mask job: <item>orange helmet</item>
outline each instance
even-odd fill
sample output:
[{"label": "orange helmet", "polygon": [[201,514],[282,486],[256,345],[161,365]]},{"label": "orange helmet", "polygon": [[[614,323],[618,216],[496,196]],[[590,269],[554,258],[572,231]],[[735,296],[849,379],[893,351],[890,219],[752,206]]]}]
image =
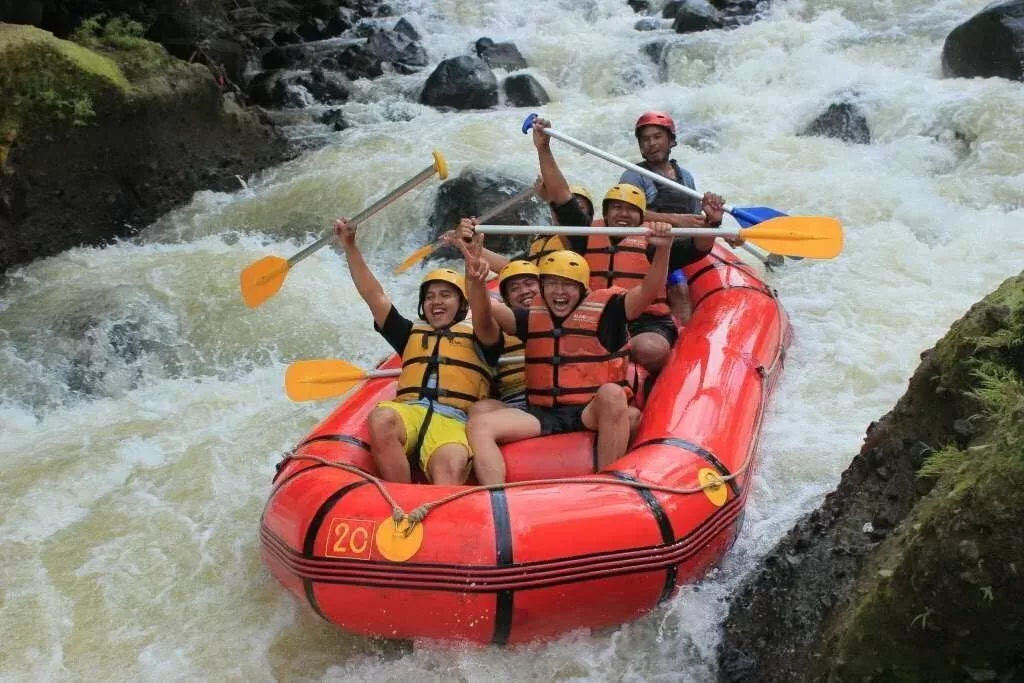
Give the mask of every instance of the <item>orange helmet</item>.
[{"label": "orange helmet", "polygon": [[674,121],[668,114],[657,111],[649,111],[640,116],[635,125],[635,133],[639,138],[640,129],[646,126],[654,125],[662,127],[666,129],[671,137],[675,140],[676,132],[676,127]]}]

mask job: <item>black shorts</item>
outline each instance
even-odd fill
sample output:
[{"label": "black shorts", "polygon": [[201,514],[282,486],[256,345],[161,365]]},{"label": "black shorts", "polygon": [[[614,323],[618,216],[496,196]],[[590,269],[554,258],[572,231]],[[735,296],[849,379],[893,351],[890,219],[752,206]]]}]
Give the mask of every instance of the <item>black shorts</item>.
[{"label": "black shorts", "polygon": [[678,331],[672,316],[654,316],[646,313],[641,315],[633,321],[629,321],[627,327],[630,338],[643,333],[655,333],[660,335],[666,339],[672,346],[678,337]]},{"label": "black shorts", "polygon": [[529,406],[526,411],[539,420],[541,427],[541,436],[586,430],[581,419],[585,406],[561,406],[549,408],[545,407]]}]

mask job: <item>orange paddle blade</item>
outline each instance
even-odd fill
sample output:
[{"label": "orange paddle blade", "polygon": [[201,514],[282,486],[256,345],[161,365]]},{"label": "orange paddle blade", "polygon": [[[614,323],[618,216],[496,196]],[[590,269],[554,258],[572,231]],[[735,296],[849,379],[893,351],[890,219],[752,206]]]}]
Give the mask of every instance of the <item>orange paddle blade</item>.
[{"label": "orange paddle blade", "polygon": [[408,257],[394,268],[393,274],[399,274],[404,272],[419,263],[433,252],[437,246],[436,243],[431,243],[416,250]]},{"label": "orange paddle blade", "polygon": [[304,401],[324,399],[344,394],[359,382],[367,378],[367,372],[358,367],[341,360],[309,360],[292,363],[286,370],[285,385],[287,396],[294,401]]},{"label": "orange paddle blade", "polygon": [[289,269],[288,260],[274,256],[267,256],[247,266],[241,273],[240,280],[242,297],[246,305],[250,308],[255,308],[274,295],[281,287]]},{"label": "orange paddle blade", "polygon": [[787,256],[822,259],[830,259],[842,252],[844,239],[841,222],[834,217],[811,216],[785,216],[771,219],[752,227],[740,231],[740,237],[753,243],[772,253]]}]

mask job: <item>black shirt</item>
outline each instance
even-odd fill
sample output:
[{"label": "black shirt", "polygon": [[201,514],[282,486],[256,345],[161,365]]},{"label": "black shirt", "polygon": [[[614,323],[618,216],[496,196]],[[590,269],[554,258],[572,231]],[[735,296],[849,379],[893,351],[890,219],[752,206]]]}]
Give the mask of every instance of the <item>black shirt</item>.
[{"label": "black shirt", "polygon": [[[673,271],[700,260],[706,256],[711,250],[699,250],[691,237],[677,237],[673,239],[669,257],[668,271]],[[553,207],[555,214],[560,224],[567,226],[590,226],[591,221],[588,215],[580,209],[578,203],[571,200],[565,204]],[[569,243],[573,251],[583,254],[586,248],[587,237],[583,235],[563,236]],[[648,262],[653,261],[656,247],[649,245],[647,249]],[[614,245],[623,238],[610,237]]]},{"label": "black shirt", "polygon": [[[615,352],[622,348],[628,341],[626,312],[625,307],[625,294],[619,294],[610,298],[600,317],[598,327],[598,338],[602,345],[610,352]],[[527,337],[529,311],[522,309],[514,309],[515,321],[515,336],[525,341]],[[555,319],[556,325],[560,326],[562,321]]]},{"label": "black shirt", "polygon": [[[403,354],[413,328],[413,322],[405,318],[398,312],[396,307],[392,305],[382,327],[374,323],[374,329],[383,336],[388,343],[399,355]],[[496,365],[503,351],[503,340],[499,334],[499,340],[493,345],[489,347],[485,346],[477,339],[477,345],[486,363],[490,365]]]}]

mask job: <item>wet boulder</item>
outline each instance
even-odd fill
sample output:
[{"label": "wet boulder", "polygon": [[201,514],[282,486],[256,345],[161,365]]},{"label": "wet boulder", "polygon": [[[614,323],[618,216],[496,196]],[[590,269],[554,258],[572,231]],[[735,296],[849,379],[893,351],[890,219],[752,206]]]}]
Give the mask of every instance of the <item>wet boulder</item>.
[{"label": "wet boulder", "polygon": [[420,97],[421,103],[439,108],[468,109],[481,109],[493,107],[498,103],[498,90],[496,77],[488,66],[482,59],[469,56],[459,56],[442,61],[427,79]]},{"label": "wet boulder", "polygon": [[627,0],[627,4],[632,8],[635,13],[646,14],[650,12],[651,8],[651,4],[649,0]]},{"label": "wet boulder", "polygon": [[427,65],[427,54],[423,47],[405,33],[394,30],[386,29],[377,31],[371,35],[365,47],[365,52],[383,62],[410,67],[423,67]]},{"label": "wet boulder", "polygon": [[421,35],[409,21],[403,17],[398,20],[393,28],[393,31],[400,33],[408,37],[410,40],[417,41],[421,40]]},{"label": "wet boulder", "polygon": [[339,131],[347,129],[350,125],[342,113],[341,109],[332,109],[323,113],[318,119],[319,122],[329,127],[335,131]]},{"label": "wet boulder", "polygon": [[[494,43],[488,39],[477,40],[477,47],[478,55],[486,62],[487,66],[493,69],[500,68],[510,72],[526,68],[527,62],[513,42]],[[489,44],[481,41],[489,41]]]},{"label": "wet boulder", "polygon": [[326,37],[336,37],[341,35],[350,29],[357,23],[358,19],[353,10],[346,8],[337,8],[332,13],[330,17],[326,20],[326,24],[324,30]]},{"label": "wet boulder", "polygon": [[[481,216],[505,200],[529,187],[529,182],[490,170],[468,167],[457,176],[442,183],[438,191],[429,224],[434,238],[455,226],[462,217]],[[550,215],[547,208],[534,196],[490,219],[489,223],[504,225],[521,225],[550,224]],[[517,237],[489,236],[486,241],[488,249],[509,255],[525,251],[531,240]],[[455,257],[455,249],[440,251],[439,256]]]},{"label": "wet boulder", "polygon": [[676,7],[673,29],[678,33],[688,33],[719,29],[723,28],[725,24],[722,15],[716,7],[706,0],[685,0]]},{"label": "wet boulder", "polygon": [[666,19],[674,19],[678,12],[680,6],[683,5],[685,0],[671,0],[665,4],[662,9],[662,17]]},{"label": "wet boulder", "polygon": [[870,131],[866,118],[858,106],[850,102],[831,103],[828,108],[811,122],[799,135],[829,137],[856,144],[867,144],[871,142]]},{"label": "wet boulder", "polygon": [[260,58],[261,65],[264,70],[283,69],[292,68],[301,64],[305,58],[305,52],[301,47],[294,45],[286,45],[284,46],[274,46],[267,50]]},{"label": "wet boulder", "polygon": [[295,30],[298,35],[306,42],[313,42],[321,40],[327,37],[326,30],[326,22],[315,17],[310,17],[298,25]]},{"label": "wet boulder", "polygon": [[275,31],[272,40],[277,45],[290,45],[301,44],[303,41],[302,37],[294,28],[288,27],[283,27]]},{"label": "wet boulder", "polygon": [[951,32],[944,43],[942,54],[943,73],[948,77],[999,77],[1024,82],[1024,0],[1007,0],[1003,2],[993,3]]},{"label": "wet boulder", "polygon": [[364,45],[351,45],[340,52],[335,58],[337,63],[349,79],[356,80],[362,78],[371,79],[379,77],[383,74],[382,60],[367,52]]},{"label": "wet boulder", "polygon": [[661,28],[661,23],[657,17],[644,17],[636,22],[634,25],[634,30],[641,32],[655,31]]},{"label": "wet boulder", "polygon": [[550,98],[541,84],[531,74],[515,74],[505,78],[503,85],[508,105],[516,107],[527,107],[540,106],[550,102]]},{"label": "wet boulder", "polygon": [[348,100],[350,92],[350,83],[339,73],[319,68],[312,70],[308,76],[299,77],[295,82],[303,87],[319,102],[323,104],[341,104]]}]

